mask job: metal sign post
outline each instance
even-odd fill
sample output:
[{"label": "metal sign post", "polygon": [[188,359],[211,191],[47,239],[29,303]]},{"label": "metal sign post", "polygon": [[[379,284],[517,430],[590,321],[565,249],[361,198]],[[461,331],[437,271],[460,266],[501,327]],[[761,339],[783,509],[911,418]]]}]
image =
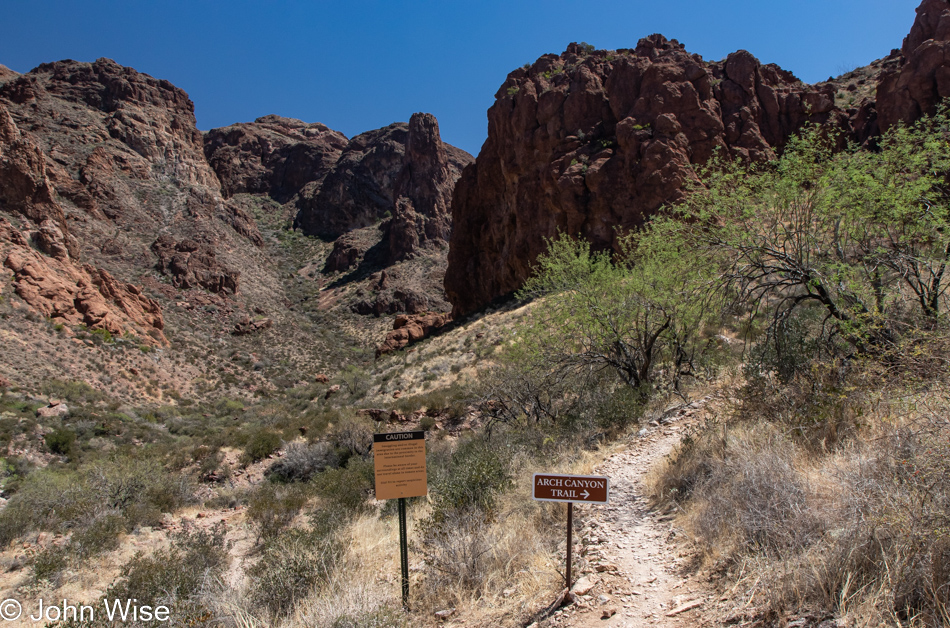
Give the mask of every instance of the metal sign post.
[{"label": "metal sign post", "polygon": [[398,505],[400,536],[400,558],[402,585],[402,603],[404,608],[408,610],[409,590],[409,577],[408,554],[407,529],[406,498],[400,497],[398,501]]},{"label": "metal sign post", "polygon": [[425,451],[425,431],[378,434],[374,434],[373,450],[374,456],[375,490],[377,500],[398,499],[400,546],[400,560],[402,583],[402,598],[403,608],[409,609],[409,581],[406,498],[427,495],[427,479]]},{"label": "metal sign post", "polygon": [[541,501],[567,502],[567,533],[566,566],[565,578],[568,592],[572,586],[573,513],[573,502],[606,504],[609,500],[609,478],[598,476],[582,476],[551,474],[533,474],[533,499]]}]

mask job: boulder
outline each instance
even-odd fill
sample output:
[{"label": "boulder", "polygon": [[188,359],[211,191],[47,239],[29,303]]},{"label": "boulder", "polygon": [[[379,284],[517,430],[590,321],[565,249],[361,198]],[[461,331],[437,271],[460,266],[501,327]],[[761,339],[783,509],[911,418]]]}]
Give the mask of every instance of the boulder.
[{"label": "boulder", "polygon": [[402,315],[396,317],[393,326],[393,330],[388,333],[383,343],[377,347],[376,354],[377,358],[382,355],[405,347],[428,337],[452,321],[451,315],[447,313],[429,313],[420,315]]}]

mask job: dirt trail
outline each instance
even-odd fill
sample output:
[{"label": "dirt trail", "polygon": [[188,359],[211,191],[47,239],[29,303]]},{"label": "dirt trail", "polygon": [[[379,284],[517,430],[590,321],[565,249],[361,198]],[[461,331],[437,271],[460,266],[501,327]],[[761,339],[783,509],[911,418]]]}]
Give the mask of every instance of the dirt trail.
[{"label": "dirt trail", "polygon": [[580,506],[582,568],[575,586],[576,602],[537,624],[538,628],[558,626],[574,628],[601,627],[684,627],[701,625],[703,612],[715,599],[704,583],[685,566],[691,556],[678,542],[671,516],[651,511],[645,497],[645,478],[649,471],[679,443],[683,430],[704,411],[711,397],[706,397],[683,408],[662,423],[652,424],[630,439],[628,447],[610,456],[596,471],[612,480],[609,506]]}]

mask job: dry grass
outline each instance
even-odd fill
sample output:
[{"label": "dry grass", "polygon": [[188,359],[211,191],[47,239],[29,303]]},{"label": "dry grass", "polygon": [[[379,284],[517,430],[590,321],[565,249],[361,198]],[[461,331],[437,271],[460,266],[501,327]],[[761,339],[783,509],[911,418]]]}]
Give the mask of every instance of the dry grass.
[{"label": "dry grass", "polygon": [[913,392],[879,389],[877,394],[856,395],[854,381],[845,381],[838,387],[824,389],[825,400],[811,388],[811,395],[785,389],[755,405],[739,392],[721,417],[685,437],[679,448],[649,477],[655,502],[680,511],[680,522],[704,551],[709,567],[720,574],[738,606],[755,609],[767,621],[782,621],[793,616],[835,616],[850,626],[904,625],[919,626],[947,626],[950,583],[950,408],[950,386],[934,381],[926,390]]}]

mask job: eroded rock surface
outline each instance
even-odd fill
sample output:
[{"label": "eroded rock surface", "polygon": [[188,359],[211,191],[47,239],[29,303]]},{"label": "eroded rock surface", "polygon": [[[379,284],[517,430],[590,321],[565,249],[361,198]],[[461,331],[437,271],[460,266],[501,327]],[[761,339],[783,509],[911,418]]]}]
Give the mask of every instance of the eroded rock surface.
[{"label": "eroded rock surface", "polygon": [[431,336],[435,332],[452,321],[451,315],[447,313],[429,313],[410,317],[406,315],[397,316],[394,322],[393,330],[388,333],[385,340],[376,350],[376,356],[400,349]]},{"label": "eroded rock surface", "polygon": [[299,120],[270,115],[258,119],[251,123],[241,123],[209,131],[204,138],[204,150],[210,164],[219,177],[223,194],[229,197],[239,193],[266,194],[281,203],[289,201],[308,183],[319,184],[335,164],[349,141],[344,135],[318,123],[305,123]]},{"label": "eroded rock surface", "polygon": [[489,111],[489,135],[474,165],[464,170],[452,200],[453,226],[445,286],[456,315],[469,313],[518,288],[528,276],[536,256],[545,249],[545,240],[561,232],[583,236],[600,249],[613,246],[620,231],[636,227],[657,208],[678,198],[694,164],[703,163],[718,149],[742,159],[771,160],[791,135],[808,122],[829,122],[849,128],[848,116],[834,106],[834,88],[830,85],[809,86],[775,65],[761,63],[747,51],[734,52],[722,62],[707,62],[674,40],[655,35],[642,39],[634,50],[594,51],[573,43],[562,55],[545,55],[529,67],[513,71],[496,94],[496,101]]},{"label": "eroded rock surface", "polygon": [[899,67],[884,73],[877,90],[877,109],[881,128],[886,129],[899,122],[910,123],[927,114],[933,114],[941,99],[950,96],[950,4],[945,0],[924,0],[917,9],[917,17],[909,34],[904,40],[900,53]]}]

